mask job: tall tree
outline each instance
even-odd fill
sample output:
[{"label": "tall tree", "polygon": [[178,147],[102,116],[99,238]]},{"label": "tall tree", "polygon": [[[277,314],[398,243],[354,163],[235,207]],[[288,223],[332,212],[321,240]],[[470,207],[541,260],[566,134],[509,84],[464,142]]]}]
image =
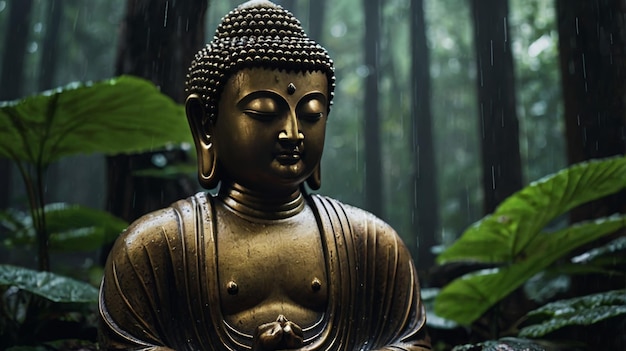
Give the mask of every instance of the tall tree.
[{"label": "tall tree", "polygon": [[42,53],[40,63],[38,90],[41,91],[53,88],[54,84],[54,77],[56,70],[59,45],[58,44],[59,31],[64,7],[64,0],[55,0],[48,2],[47,16],[44,39],[42,45]]},{"label": "tall tree", "polygon": [[308,33],[311,38],[319,43],[322,39],[323,27],[325,22],[326,12],[326,0],[319,0],[317,1],[308,1],[308,13],[309,17],[308,22],[309,28]]},{"label": "tall tree", "polygon": [[509,7],[508,0],[472,0],[471,5],[474,23],[474,31],[476,54],[480,130],[481,136],[482,172],[484,195],[484,213],[491,213],[500,202],[523,186],[519,142],[519,130],[516,112],[514,69],[510,41],[508,37],[508,17]]},{"label": "tall tree", "polygon": [[423,269],[433,266],[434,258],[430,250],[436,243],[436,234],[438,230],[438,203],[435,158],[432,125],[429,49],[427,43],[423,0],[411,0],[411,8],[410,33],[412,33],[411,44],[412,97],[411,102],[411,135],[410,139],[414,168],[411,182],[413,187],[411,219],[418,246],[417,258],[417,266]]},{"label": "tall tree", "polygon": [[379,62],[380,14],[381,5],[380,0],[363,0],[363,5],[365,17],[365,33],[363,39],[364,63],[367,68],[367,74],[365,78],[365,86],[364,111],[365,115],[364,132],[365,154],[365,192],[366,196],[365,207],[371,212],[379,216],[383,215],[381,147],[380,143],[379,95]]},{"label": "tall tree", "polygon": [[32,9],[32,0],[11,0],[9,3],[9,20],[8,29],[5,33],[4,44],[4,50],[0,77],[3,84],[0,84],[0,101],[17,99],[24,93],[22,91],[24,79],[23,75],[27,42],[29,37],[30,20]]},{"label": "tall tree", "polygon": [[[9,22],[4,37],[4,51],[2,55],[2,65],[0,73],[0,81],[4,83],[0,85],[0,101],[17,99],[23,95],[23,76],[26,48],[29,35],[30,21],[32,6],[32,0],[13,0],[9,2]],[[10,198],[11,182],[11,165],[10,161],[4,159],[0,159],[0,209],[8,207]]]},{"label": "tall tree", "polygon": [[[626,2],[606,0],[589,1],[583,0],[556,0],[559,39],[559,50],[564,101],[568,159],[569,163],[577,163],[588,159],[605,157],[626,153],[626,72]],[[572,220],[577,221],[607,215],[617,212],[626,212],[626,194],[623,193],[595,202],[575,210],[572,214]]]},{"label": "tall tree", "polygon": [[[128,0],[125,18],[122,24],[116,70],[116,74],[130,74],[148,79],[160,87],[161,91],[181,104],[184,100],[184,82],[188,67],[194,55],[204,43],[204,17],[208,4],[208,0],[181,0],[177,1],[157,0]],[[166,151],[140,155],[120,155],[107,158],[108,171],[109,197],[107,206],[112,213],[125,219],[131,221],[143,214],[164,206],[193,192],[193,188],[188,184],[179,180],[150,179],[133,177],[132,173],[138,169],[150,167],[155,160],[168,161],[181,158],[184,153],[176,151]]]}]

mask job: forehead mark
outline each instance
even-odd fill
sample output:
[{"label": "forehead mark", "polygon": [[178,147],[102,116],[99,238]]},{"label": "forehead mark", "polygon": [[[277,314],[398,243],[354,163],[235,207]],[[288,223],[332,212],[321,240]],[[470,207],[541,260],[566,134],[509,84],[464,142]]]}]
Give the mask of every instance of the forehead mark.
[{"label": "forehead mark", "polygon": [[287,91],[289,95],[293,95],[295,92],[297,88],[296,87],[293,83],[289,83],[289,85],[287,87]]}]

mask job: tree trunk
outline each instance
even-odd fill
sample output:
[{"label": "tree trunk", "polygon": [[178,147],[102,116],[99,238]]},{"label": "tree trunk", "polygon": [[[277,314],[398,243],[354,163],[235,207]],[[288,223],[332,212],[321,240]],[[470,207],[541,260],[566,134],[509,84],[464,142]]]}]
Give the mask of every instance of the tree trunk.
[{"label": "tree trunk", "polygon": [[[626,3],[622,1],[599,0],[595,1],[579,0],[556,0],[562,87],[563,91],[568,162],[572,164],[595,158],[602,158],[626,153],[626,13]],[[570,213],[570,221],[574,223],[610,215],[617,212],[626,213],[626,192],[623,191],[573,209]],[[624,350],[624,323],[617,327],[602,328],[613,332],[598,332],[599,328],[591,329],[583,328],[573,337],[599,350]],[[623,278],[612,279],[603,275],[573,276],[571,295],[576,296],[624,288]],[[625,234],[623,230],[581,248],[575,253],[582,253]]]},{"label": "tree trunk", "polygon": [[0,210],[8,208],[10,203],[11,189],[11,180],[12,164],[10,160],[6,159],[0,159]]},{"label": "tree trunk", "polygon": [[40,63],[40,67],[38,87],[38,91],[43,91],[54,87],[54,76],[57,68],[58,44],[59,30],[64,7],[64,0],[54,0],[48,2],[47,18],[45,30],[45,34],[42,45],[42,54]]},{"label": "tree trunk", "polygon": [[194,55],[204,45],[204,17],[207,7],[207,0],[181,0],[177,1],[157,0],[128,0],[126,15],[122,25],[119,50],[117,58],[116,74],[130,74],[148,79],[160,87],[162,92],[180,103],[185,102],[184,83],[188,68]]},{"label": "tree trunk", "polygon": [[308,33],[309,37],[318,42],[322,41],[324,24],[326,15],[326,0],[319,0],[317,1],[309,1],[309,21],[309,28]]},{"label": "tree trunk", "polygon": [[430,249],[436,245],[436,235],[439,224],[438,204],[435,157],[432,126],[430,74],[430,64],[423,5],[423,0],[411,0],[411,31],[412,35],[411,46],[412,91],[411,108],[412,131],[410,140],[414,166],[411,183],[413,187],[411,218],[418,249],[416,261],[418,269],[426,269],[434,265],[434,257]]},{"label": "tree trunk", "polygon": [[380,0],[363,0],[363,5],[365,12],[365,34],[363,39],[365,64],[368,70],[365,80],[364,111],[365,116],[364,131],[365,157],[366,161],[365,168],[365,206],[369,211],[378,216],[383,216],[382,184],[380,134],[378,87],[379,64],[378,55],[380,32]]},{"label": "tree trunk", "polygon": [[[4,83],[0,85],[0,101],[13,100],[22,96],[23,92],[23,75],[27,41],[28,41],[32,4],[32,0],[13,0],[8,3],[9,9],[7,30],[4,34],[4,51],[2,59],[2,65],[0,73],[0,81]],[[8,208],[10,202],[12,183],[12,164],[10,160],[0,159],[0,209]]]},{"label": "tree trunk", "polygon": [[[182,0],[176,1],[156,0],[128,0],[126,16],[122,24],[116,70],[116,74],[130,74],[148,79],[160,87],[161,91],[181,104],[184,100],[184,82],[188,67],[194,55],[204,43],[204,15],[208,5],[207,0]],[[172,202],[191,194],[196,189],[183,179],[169,180],[154,178],[137,178],[132,175],[133,171],[151,167],[153,157],[164,158],[169,162],[183,158],[185,153],[179,150],[172,151],[160,151],[138,155],[120,155],[107,158],[109,194],[107,206],[112,213],[125,219],[131,221],[146,213],[168,205]]]},{"label": "tree trunk", "polygon": [[4,46],[4,51],[2,63],[2,69],[0,77],[3,84],[0,84],[0,101],[17,99],[23,95],[22,91],[24,79],[23,75],[27,42],[29,35],[29,30],[31,23],[30,19],[32,10],[32,0],[13,0],[9,2],[9,21],[5,35]]},{"label": "tree trunk", "polygon": [[471,0],[474,25],[477,71],[479,117],[480,121],[482,165],[485,213],[490,213],[506,198],[522,187],[522,177],[518,126],[514,82],[514,71],[510,41],[508,37],[508,0]]},{"label": "tree trunk", "polygon": [[[572,164],[591,159],[612,156],[626,153],[626,23],[626,2],[603,0],[596,1],[576,0],[557,0],[556,5],[559,36],[559,47],[564,103],[568,161]],[[589,204],[572,211],[571,220],[577,222],[583,220],[612,214],[618,212],[626,213],[626,193],[621,193]]]}]

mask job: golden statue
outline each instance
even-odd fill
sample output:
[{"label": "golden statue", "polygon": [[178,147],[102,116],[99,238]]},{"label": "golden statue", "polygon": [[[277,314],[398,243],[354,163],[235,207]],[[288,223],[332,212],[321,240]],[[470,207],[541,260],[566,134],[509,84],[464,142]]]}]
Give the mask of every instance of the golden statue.
[{"label": "golden statue", "polygon": [[334,69],[326,50],[307,37],[292,14],[268,1],[251,0],[225,15],[212,42],[197,54],[188,74],[186,112],[194,136],[199,162],[199,179],[205,188],[220,187],[217,196],[202,193],[145,216],[131,225],[117,241],[107,261],[100,294],[101,346],[105,349],[176,350],[270,350],[297,349],[308,350],[430,350],[430,344],[425,329],[425,317],[415,268],[408,251],[392,228],[369,213],[322,196],[307,194],[303,182],[317,190],[320,185],[320,164],[325,134],[325,128],[334,88]]}]

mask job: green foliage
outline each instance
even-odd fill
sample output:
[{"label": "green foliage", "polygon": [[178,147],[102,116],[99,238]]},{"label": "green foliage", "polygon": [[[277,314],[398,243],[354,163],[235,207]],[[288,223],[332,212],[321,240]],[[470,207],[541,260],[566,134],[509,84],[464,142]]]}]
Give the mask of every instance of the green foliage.
[{"label": "green foliage", "polygon": [[453,281],[442,290],[436,301],[435,312],[442,317],[454,320],[462,324],[469,324],[532,277],[572,250],[594,240],[626,226],[626,216],[617,215],[588,222],[579,223],[555,232],[543,232],[544,227],[555,218],[578,205],[618,191],[626,187],[626,157],[616,157],[578,164],[532,184],[505,200],[492,215],[487,216],[467,230],[460,239],[438,257],[439,264],[469,260],[497,264],[497,268],[471,273]]},{"label": "green foliage", "polygon": [[466,230],[462,237],[437,258],[439,264],[463,260],[475,260],[483,262],[504,263],[514,263],[533,254],[540,244],[551,238],[541,230],[558,216],[581,204],[600,198],[626,188],[626,157],[617,157],[603,160],[595,160],[578,164],[533,183],[521,190],[504,201],[493,214],[487,216]]},{"label": "green foliage", "polygon": [[461,345],[454,347],[452,351],[491,351],[512,350],[535,351],[545,351],[545,348],[539,345],[528,339],[507,337],[497,340],[491,340],[473,345]]},{"label": "green foliage", "polygon": [[[102,245],[110,243],[116,239],[120,232],[127,227],[128,223],[106,212],[76,205],[71,205],[63,203],[54,203],[45,206],[44,211],[46,218],[46,230],[50,235],[50,249],[58,251],[87,251],[99,249]],[[11,236],[4,240],[3,244],[8,247],[19,245],[36,245],[36,235],[33,225],[32,217],[24,213],[12,211],[0,212],[0,224],[9,230]]]},{"label": "green foliage", "polygon": [[161,147],[167,143],[190,142],[190,134],[186,124],[182,107],[158,91],[152,83],[136,77],[124,76],[96,83],[75,83],[62,88],[46,92],[17,101],[0,103],[0,157],[6,157],[18,162],[26,162],[44,167],[63,157],[75,154],[96,152],[108,154],[126,153],[146,151]]},{"label": "green foliage", "polygon": [[567,326],[576,325],[589,325],[617,316],[626,314],[626,290],[616,290],[574,298],[566,300],[561,300],[547,304],[527,314],[529,326],[524,327],[520,332],[520,336],[535,338],[544,336],[554,331]]},{"label": "green foliage", "polygon": [[7,265],[0,265],[0,287],[14,287],[42,297],[53,302],[62,303],[95,303],[98,298],[98,290],[89,284],[48,272],[42,272],[31,270],[26,268]]},{"label": "green foliage", "polygon": [[[98,296],[98,289],[88,284],[48,272],[40,272],[24,268],[7,265],[0,265],[0,349],[6,349],[13,346],[18,350],[35,350],[39,348],[38,344],[60,337],[75,339],[90,339],[85,335],[95,335],[96,324],[93,318]],[[18,347],[14,345],[29,345]],[[50,346],[55,343],[46,343]]]},{"label": "green foliage", "polygon": [[[77,83],[20,100],[0,103],[0,156],[13,160],[21,173],[29,200],[31,221],[37,237],[40,269],[49,270],[48,253],[49,235],[45,207],[43,179],[46,170],[51,163],[63,157],[81,153],[98,153],[110,154],[139,152],[161,148],[168,144],[190,141],[190,134],[184,118],[183,108],[164,95],[150,81],[130,76],[124,76],[95,83]],[[99,234],[83,226],[80,230],[56,235],[68,243],[81,237],[99,235],[103,237],[110,231],[102,227]],[[93,212],[81,211],[75,208],[72,215],[74,220],[79,216],[83,216],[82,224],[92,219],[99,220]],[[67,216],[62,220],[67,220],[68,210],[54,214]]]}]

